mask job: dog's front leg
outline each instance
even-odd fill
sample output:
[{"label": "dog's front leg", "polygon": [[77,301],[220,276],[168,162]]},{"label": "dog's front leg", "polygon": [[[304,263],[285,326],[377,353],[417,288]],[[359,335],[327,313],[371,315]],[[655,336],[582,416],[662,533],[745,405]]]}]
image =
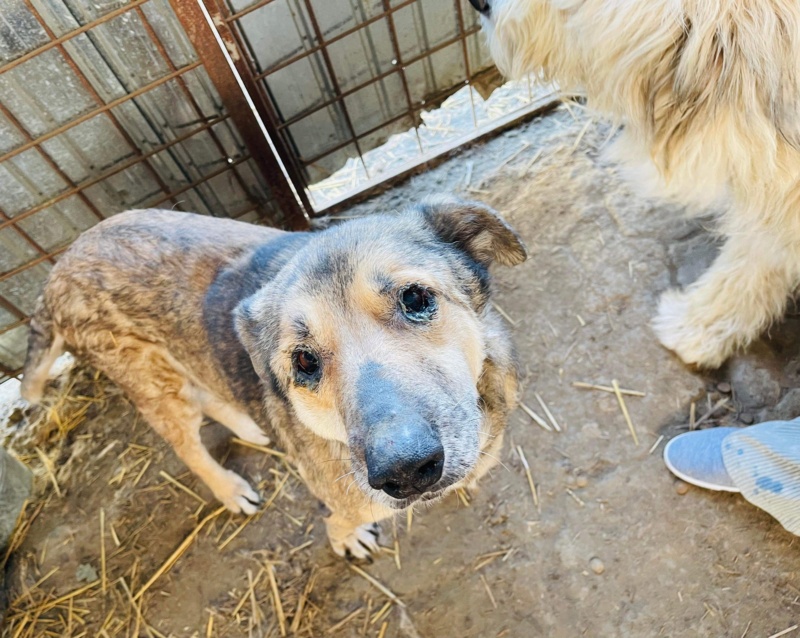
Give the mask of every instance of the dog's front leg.
[{"label": "dog's front leg", "polygon": [[763,224],[749,229],[737,228],[736,233],[730,237],[712,266],[700,279],[682,292],[669,291],[662,296],[653,326],[661,342],[668,348],[675,351],[686,363],[713,368],[720,366],[737,348],[747,345],[783,313],[788,298],[798,280],[798,243],[793,244],[792,224],[777,230]]},{"label": "dog's front leg", "polygon": [[[309,461],[332,451],[328,449],[312,450],[306,447],[298,465],[300,474],[313,494],[323,503],[325,510],[325,524],[329,541],[336,555],[363,559],[378,551],[379,528],[378,522],[393,515],[396,511],[371,500],[356,483],[355,475],[347,460],[338,461],[348,455],[346,449],[343,445],[341,450],[333,451],[335,460],[322,463]],[[328,445],[319,445],[326,449]]]},{"label": "dog's front leg", "polygon": [[363,559],[379,551],[378,543],[380,531],[378,522],[393,515],[395,511],[370,500],[357,486],[339,483],[335,484],[326,482],[312,487],[312,491],[320,498],[328,510],[324,520],[329,541],[334,552],[339,556]]},{"label": "dog's front leg", "polygon": [[368,520],[359,524],[355,523],[362,517],[354,517],[352,512],[344,512],[340,510],[333,512],[325,518],[326,529],[329,541],[334,552],[338,555],[344,557],[352,557],[358,559],[365,559],[378,552],[380,548],[378,543],[380,535],[380,528],[377,522]]}]

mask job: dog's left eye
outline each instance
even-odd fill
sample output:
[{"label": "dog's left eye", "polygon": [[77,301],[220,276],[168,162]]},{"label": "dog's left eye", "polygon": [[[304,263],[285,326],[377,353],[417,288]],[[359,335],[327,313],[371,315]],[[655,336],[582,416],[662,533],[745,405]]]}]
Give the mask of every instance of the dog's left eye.
[{"label": "dog's left eye", "polygon": [[431,320],[436,309],[436,299],[431,291],[417,284],[414,284],[403,289],[400,296],[400,307],[404,315],[410,320],[419,322]]},{"label": "dog's left eye", "polygon": [[309,350],[299,349],[293,353],[293,361],[296,373],[295,378],[298,383],[305,386],[312,386],[318,384],[321,374],[320,363],[317,355]]}]

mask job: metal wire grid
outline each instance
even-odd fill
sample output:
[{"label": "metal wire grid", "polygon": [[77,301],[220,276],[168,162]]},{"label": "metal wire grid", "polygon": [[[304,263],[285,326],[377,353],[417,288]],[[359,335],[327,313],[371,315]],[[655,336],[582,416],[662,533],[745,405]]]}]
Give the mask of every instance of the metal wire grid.
[{"label": "metal wire grid", "polygon": [[111,5],[78,7],[63,0],[0,0],[0,96],[0,187],[5,195],[0,207],[0,381],[19,373],[27,334],[26,325],[38,292],[52,265],[76,235],[105,217],[127,208],[167,206],[224,216],[253,218],[268,213],[279,219],[281,214],[271,203],[270,191],[252,161],[172,9],[164,0],[132,0]]},{"label": "metal wire grid", "polygon": [[[237,10],[236,0],[216,0],[216,5],[223,21],[231,27],[240,48],[244,52],[261,98],[266,105],[283,151],[284,161],[292,165],[298,180],[304,188],[342,165],[348,157],[357,155],[365,172],[370,173],[364,158],[365,152],[381,144],[393,132],[419,126],[421,112],[471,82],[477,73],[492,66],[487,57],[480,55],[476,35],[480,28],[475,12],[468,8],[465,0],[448,0],[455,19],[455,34],[410,55],[404,55],[396,23],[398,13],[406,9],[423,11],[424,0],[350,0],[355,26],[337,30],[335,25],[324,33],[318,15],[326,7],[317,0],[261,0]],[[264,10],[280,3],[289,5],[304,44],[303,49],[263,68],[258,49],[252,41],[253,33],[270,25]],[[367,80],[352,83],[333,62],[331,50],[353,35],[373,40],[387,33],[391,49],[391,67],[383,70],[375,62]],[[320,91],[314,103],[296,113],[286,114],[280,105],[280,98],[269,80],[295,67],[302,61],[308,61],[319,77]],[[459,46],[463,69],[460,77],[434,92],[415,96],[410,88],[409,69],[415,65],[430,64],[435,55],[453,46]],[[347,100],[370,90],[392,94],[386,85],[393,80],[399,80],[402,105],[396,105],[377,122],[366,125],[355,121]],[[342,138],[313,153],[306,152],[298,138],[303,129],[315,133],[314,118],[325,111],[341,130]],[[417,136],[420,155],[424,152],[423,143]],[[380,33],[370,33],[377,27],[381,27]]]}]

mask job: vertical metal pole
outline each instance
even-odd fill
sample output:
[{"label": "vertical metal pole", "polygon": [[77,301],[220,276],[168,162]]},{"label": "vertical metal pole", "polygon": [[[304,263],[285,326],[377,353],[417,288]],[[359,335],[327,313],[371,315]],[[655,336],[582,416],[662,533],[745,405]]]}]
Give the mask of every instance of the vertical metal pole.
[{"label": "vertical metal pole", "polygon": [[[308,227],[308,218],[303,206],[285,175],[249,104],[229,63],[206,19],[200,4],[204,0],[170,0],[170,4],[181,22],[198,55],[255,162],[279,206],[284,213],[286,226],[295,229],[304,229]],[[250,74],[244,66],[236,63],[241,58],[229,29],[221,20],[216,23],[219,33],[227,47],[244,84],[252,99],[256,94]],[[216,9],[210,3],[204,4],[213,18]]]},{"label": "vertical metal pole", "polygon": [[[300,161],[294,146],[286,138],[279,125],[281,119],[270,96],[265,76],[259,77],[258,68],[253,50],[237,21],[242,15],[276,0],[263,0],[252,5],[238,14],[231,14],[226,2],[222,0],[215,3],[218,14],[213,14],[216,21],[219,14],[220,24],[224,23],[224,27],[220,27],[221,33],[230,35],[234,43],[228,47],[240,53],[236,64],[243,79],[254,100],[255,107],[272,137],[272,141],[307,212],[312,215],[313,207],[308,198],[305,168]],[[228,37],[223,34],[223,40]]]}]

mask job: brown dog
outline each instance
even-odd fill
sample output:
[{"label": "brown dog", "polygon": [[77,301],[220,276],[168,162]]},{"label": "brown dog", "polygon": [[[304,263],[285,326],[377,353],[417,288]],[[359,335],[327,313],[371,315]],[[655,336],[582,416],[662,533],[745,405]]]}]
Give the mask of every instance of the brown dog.
[{"label": "brown dog", "polygon": [[54,266],[34,316],[22,388],[23,396],[32,403],[39,402],[53,360],[66,348],[94,366],[122,387],[146,419],[230,511],[254,513],[260,498],[244,479],[219,465],[202,445],[199,430],[205,414],[248,442],[269,443],[265,430],[277,437],[313,493],[331,510],[325,524],[335,552],[362,558],[377,547],[375,522],[417,502],[433,500],[458,486],[472,483],[495,463],[508,411],[515,401],[516,381],[509,340],[489,302],[489,263],[519,264],[527,254],[517,234],[491,210],[481,204],[442,200],[399,214],[370,216],[315,233],[289,233],[222,219],[158,210],[133,211],[108,219],[82,235]]}]

